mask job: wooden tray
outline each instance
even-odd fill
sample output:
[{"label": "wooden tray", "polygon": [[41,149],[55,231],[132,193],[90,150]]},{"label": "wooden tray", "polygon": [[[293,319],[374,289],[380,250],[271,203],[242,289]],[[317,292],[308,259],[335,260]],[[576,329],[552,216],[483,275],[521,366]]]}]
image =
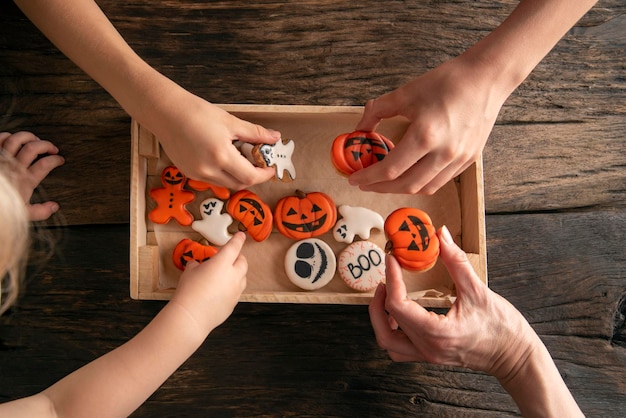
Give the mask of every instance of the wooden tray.
[{"label": "wooden tray", "polygon": [[[349,185],[346,178],[337,173],[330,160],[330,146],[336,135],[353,130],[363,111],[361,107],[230,105],[219,106],[243,119],[280,131],[283,137],[295,140],[294,164],[297,170],[296,180],[290,182],[272,181],[250,188],[273,208],[279,197],[293,194],[296,189],[310,191],[323,191],[331,196],[337,205],[363,206],[377,211],[385,218],[393,209],[404,206],[412,206],[427,211],[437,228],[445,224],[459,245],[466,251],[473,266],[482,280],[487,283],[486,253],[482,162],[478,161],[432,196],[379,194],[363,192]],[[132,145],[130,262],[131,266],[130,292],[132,299],[170,299],[181,273],[173,265],[171,258],[172,248],[183,238],[201,239],[200,235],[189,227],[183,227],[172,221],[165,225],[156,225],[147,220],[147,213],[155,206],[148,193],[151,188],[161,187],[160,176],[163,168],[172,164],[153,135],[133,120],[131,132]],[[350,304],[369,304],[373,292],[357,292],[346,286],[337,274],[328,285],[315,291],[304,291],[292,284],[284,274],[283,259],[285,251],[294,242],[274,230],[269,239],[261,243],[248,239],[242,251],[249,263],[247,286],[240,301],[253,302]],[[426,273],[404,272],[405,281],[411,298],[428,307],[448,307],[455,301],[455,288],[443,264],[439,262]],[[378,130],[396,143],[409,125],[403,118],[392,118],[382,122]],[[187,208],[200,220],[198,206],[200,202],[211,195],[207,192],[196,192],[196,198]],[[347,244],[337,243],[330,232],[321,237],[338,254]],[[382,231],[373,230],[369,240],[384,248],[386,240]]]}]

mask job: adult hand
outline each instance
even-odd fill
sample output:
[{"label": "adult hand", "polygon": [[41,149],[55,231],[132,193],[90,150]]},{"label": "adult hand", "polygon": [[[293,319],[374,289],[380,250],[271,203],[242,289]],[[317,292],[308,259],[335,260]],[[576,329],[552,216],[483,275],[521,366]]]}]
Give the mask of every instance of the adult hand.
[{"label": "adult hand", "polygon": [[500,110],[510,91],[498,88],[488,77],[488,70],[471,64],[462,56],[445,63],[391,92],[367,102],[362,118],[355,130],[374,131],[382,119],[399,116],[409,119],[409,127],[395,148],[389,152],[385,159],[350,176],[349,182],[363,190],[384,193],[433,194],[448,181],[461,173],[480,156]]},{"label": "adult hand", "polygon": [[439,232],[440,244],[440,256],[454,281],[457,293],[456,301],[445,316],[425,309],[414,301],[408,299],[401,268],[393,256],[387,256],[387,270],[386,285],[379,285],[369,308],[371,322],[379,345],[386,350],[394,361],[425,361],[439,364],[461,366],[486,372],[500,378],[507,376],[532,348],[538,337],[520,313],[507,301],[489,289],[477,276],[463,251],[453,241],[446,227]]},{"label": "adult hand", "polygon": [[16,187],[26,205],[28,216],[31,221],[39,221],[47,219],[60,208],[57,202],[50,201],[30,204],[30,201],[34,191],[48,174],[54,169],[64,164],[64,158],[58,155],[59,149],[49,141],[42,140],[30,132],[18,132],[14,134],[7,132],[0,132],[0,148],[4,153],[13,158],[17,164],[18,169],[16,173]]},{"label": "adult hand", "polygon": [[218,253],[209,260],[200,264],[195,262],[189,263],[182,274],[177,289],[170,302],[182,306],[189,314],[194,323],[200,328],[203,340],[208,333],[227,319],[233,311],[246,285],[246,276],[248,267],[247,260],[240,253],[246,238],[244,232],[237,232],[226,245],[221,248]]}]

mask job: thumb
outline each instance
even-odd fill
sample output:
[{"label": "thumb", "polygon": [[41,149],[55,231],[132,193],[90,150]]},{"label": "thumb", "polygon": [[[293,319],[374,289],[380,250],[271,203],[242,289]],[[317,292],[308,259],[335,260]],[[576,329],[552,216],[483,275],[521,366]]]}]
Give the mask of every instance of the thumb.
[{"label": "thumb", "polygon": [[440,248],[440,257],[456,285],[458,297],[467,297],[471,298],[479,293],[481,288],[486,286],[480,280],[473,268],[465,252],[457,246],[446,226],[444,226],[439,230]]},{"label": "thumb", "polygon": [[263,126],[242,120],[237,129],[237,139],[250,143],[261,144],[272,144],[278,141],[281,137],[281,133],[277,131],[263,127]]}]

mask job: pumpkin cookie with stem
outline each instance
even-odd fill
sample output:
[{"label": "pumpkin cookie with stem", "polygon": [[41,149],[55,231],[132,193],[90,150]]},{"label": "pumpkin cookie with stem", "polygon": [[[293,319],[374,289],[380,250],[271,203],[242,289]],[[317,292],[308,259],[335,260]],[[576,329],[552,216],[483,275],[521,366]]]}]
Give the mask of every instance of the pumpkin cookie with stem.
[{"label": "pumpkin cookie with stem", "polygon": [[439,253],[439,242],[436,231],[429,216],[424,211],[414,208],[404,207],[395,210],[385,219],[384,230],[388,240],[384,251],[392,254],[403,268],[414,271],[426,271],[433,267],[437,260]]},{"label": "pumpkin cookie with stem", "polygon": [[334,202],[331,197],[322,192],[314,192],[306,193],[300,190],[296,190],[295,195],[283,197],[278,201],[274,211],[274,217],[276,228],[280,233],[289,238],[298,240],[320,236],[332,229],[337,219],[337,210]]},{"label": "pumpkin cookie with stem", "polygon": [[370,166],[384,159],[390,150],[394,148],[393,142],[377,132],[358,131],[341,134],[334,139],[331,150],[331,160],[336,169],[342,174],[348,176],[359,170]]},{"label": "pumpkin cookie with stem", "polygon": [[228,201],[226,207],[227,211],[235,220],[239,221],[239,229],[248,233],[255,241],[260,242],[265,240],[270,236],[273,226],[273,216],[270,207],[255,193],[248,190],[240,190],[232,195]]}]

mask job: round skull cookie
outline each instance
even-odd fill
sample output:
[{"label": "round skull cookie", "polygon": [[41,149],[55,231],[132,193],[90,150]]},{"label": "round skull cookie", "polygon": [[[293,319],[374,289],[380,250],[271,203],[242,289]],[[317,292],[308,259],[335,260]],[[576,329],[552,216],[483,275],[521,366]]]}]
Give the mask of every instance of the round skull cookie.
[{"label": "round skull cookie", "polygon": [[321,240],[316,238],[308,238],[297,242],[290,247],[286,252],[284,261],[286,274],[290,281],[297,286],[305,290],[315,290],[324,286],[330,282],[334,276],[336,269],[336,259],[333,250],[328,244]]},{"label": "round skull cookie", "polygon": [[350,288],[360,291],[369,291],[375,288],[381,282],[385,280],[385,255],[382,249],[374,243],[367,241],[357,241],[347,246],[339,255],[337,262],[337,269],[341,278]]}]

